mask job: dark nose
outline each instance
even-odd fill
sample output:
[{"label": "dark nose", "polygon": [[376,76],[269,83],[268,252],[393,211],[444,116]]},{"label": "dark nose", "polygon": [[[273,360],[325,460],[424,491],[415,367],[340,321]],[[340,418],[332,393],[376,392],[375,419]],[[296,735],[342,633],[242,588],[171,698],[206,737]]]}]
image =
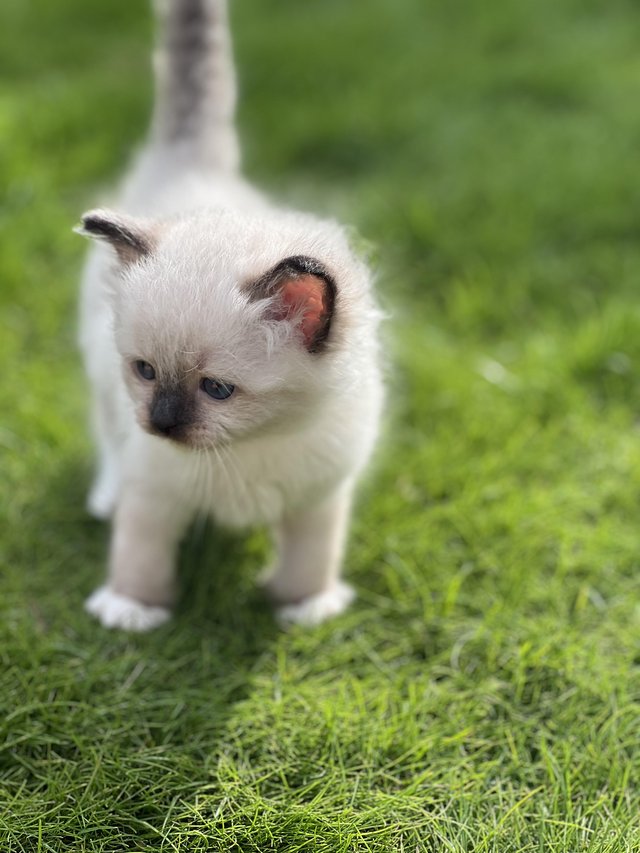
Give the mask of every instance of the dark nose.
[{"label": "dark nose", "polygon": [[156,431],[166,436],[174,436],[186,425],[188,421],[183,400],[180,395],[173,393],[158,393],[152,403],[150,414],[150,424]]}]

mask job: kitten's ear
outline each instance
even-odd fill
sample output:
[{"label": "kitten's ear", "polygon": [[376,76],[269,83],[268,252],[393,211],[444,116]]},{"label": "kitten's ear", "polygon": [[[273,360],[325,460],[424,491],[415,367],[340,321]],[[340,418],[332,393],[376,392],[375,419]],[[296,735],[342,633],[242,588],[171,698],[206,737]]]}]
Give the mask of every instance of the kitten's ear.
[{"label": "kitten's ear", "polygon": [[97,209],[85,213],[82,217],[82,224],[75,229],[76,233],[111,243],[122,263],[127,265],[135,262],[150,254],[155,246],[155,234],[150,223],[122,214],[107,210]]},{"label": "kitten's ear", "polygon": [[287,257],[251,285],[250,300],[270,299],[268,313],[269,319],[295,321],[302,336],[305,346],[309,352],[319,352],[328,337],[334,311],[336,295],[336,286],[333,278],[317,260],[304,256]]}]

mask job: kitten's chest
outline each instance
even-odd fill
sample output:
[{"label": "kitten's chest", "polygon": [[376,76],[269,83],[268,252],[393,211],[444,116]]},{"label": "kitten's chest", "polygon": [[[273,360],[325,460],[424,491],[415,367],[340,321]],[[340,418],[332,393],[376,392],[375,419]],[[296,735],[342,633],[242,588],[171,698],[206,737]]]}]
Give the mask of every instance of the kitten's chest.
[{"label": "kitten's chest", "polygon": [[207,487],[203,496],[204,504],[202,508],[222,524],[234,527],[243,527],[256,524],[274,522],[283,514],[285,508],[291,501],[291,490],[284,479],[268,465],[257,465],[249,466],[230,455],[222,455],[210,461]]},{"label": "kitten's chest", "polygon": [[283,516],[328,491],[336,480],[336,473],[320,458],[322,454],[311,451],[304,441],[292,439],[287,446],[255,447],[244,448],[239,452],[219,451],[208,458],[205,487],[202,491],[203,502],[200,508],[209,513],[219,522],[227,526],[240,527],[276,522]]}]

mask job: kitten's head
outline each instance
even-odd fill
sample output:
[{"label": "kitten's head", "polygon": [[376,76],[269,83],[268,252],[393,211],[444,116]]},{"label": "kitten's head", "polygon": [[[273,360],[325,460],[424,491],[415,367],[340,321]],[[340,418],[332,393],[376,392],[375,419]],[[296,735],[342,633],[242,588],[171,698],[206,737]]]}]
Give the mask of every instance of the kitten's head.
[{"label": "kitten's head", "polygon": [[126,383],[140,425],[146,430],[192,448],[210,448],[268,431],[296,429],[303,420],[311,418],[327,397],[344,392],[351,381],[356,381],[358,357],[352,351],[360,337],[362,353],[372,349],[373,325],[376,313],[369,300],[366,269],[352,254],[339,227],[301,215],[282,213],[262,218],[211,210],[188,218],[155,222],[99,210],[84,215],[81,232],[109,243],[118,257],[112,280],[115,337]]}]

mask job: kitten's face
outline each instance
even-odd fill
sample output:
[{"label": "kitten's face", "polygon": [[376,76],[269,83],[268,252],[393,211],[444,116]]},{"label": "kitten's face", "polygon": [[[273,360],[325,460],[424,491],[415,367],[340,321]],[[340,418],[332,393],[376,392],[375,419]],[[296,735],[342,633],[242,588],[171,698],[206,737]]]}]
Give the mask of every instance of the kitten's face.
[{"label": "kitten's face", "polygon": [[[137,253],[133,258],[124,258],[124,273],[115,293],[115,335],[127,387],[140,425],[149,432],[191,448],[210,449],[269,430],[295,429],[301,421],[313,417],[314,407],[331,388],[325,377],[337,285],[322,263],[314,258],[292,254],[297,246],[286,233],[263,234],[264,228],[247,229],[247,223],[226,220],[207,230],[188,222],[179,223],[157,239],[135,235],[121,251]],[[148,240],[142,252],[132,242]],[[125,227],[120,222],[118,237]]]},{"label": "kitten's face", "polygon": [[189,447],[209,449],[269,429],[281,428],[305,415],[307,391],[297,379],[304,370],[301,357],[305,355],[297,341],[283,341],[273,352],[256,313],[247,305],[237,304],[233,313],[218,314],[220,322],[202,323],[203,304],[196,302],[185,308],[174,326],[165,312],[132,305],[125,299],[117,314],[118,322],[116,336],[123,360],[122,368],[139,424],[147,431]]}]

